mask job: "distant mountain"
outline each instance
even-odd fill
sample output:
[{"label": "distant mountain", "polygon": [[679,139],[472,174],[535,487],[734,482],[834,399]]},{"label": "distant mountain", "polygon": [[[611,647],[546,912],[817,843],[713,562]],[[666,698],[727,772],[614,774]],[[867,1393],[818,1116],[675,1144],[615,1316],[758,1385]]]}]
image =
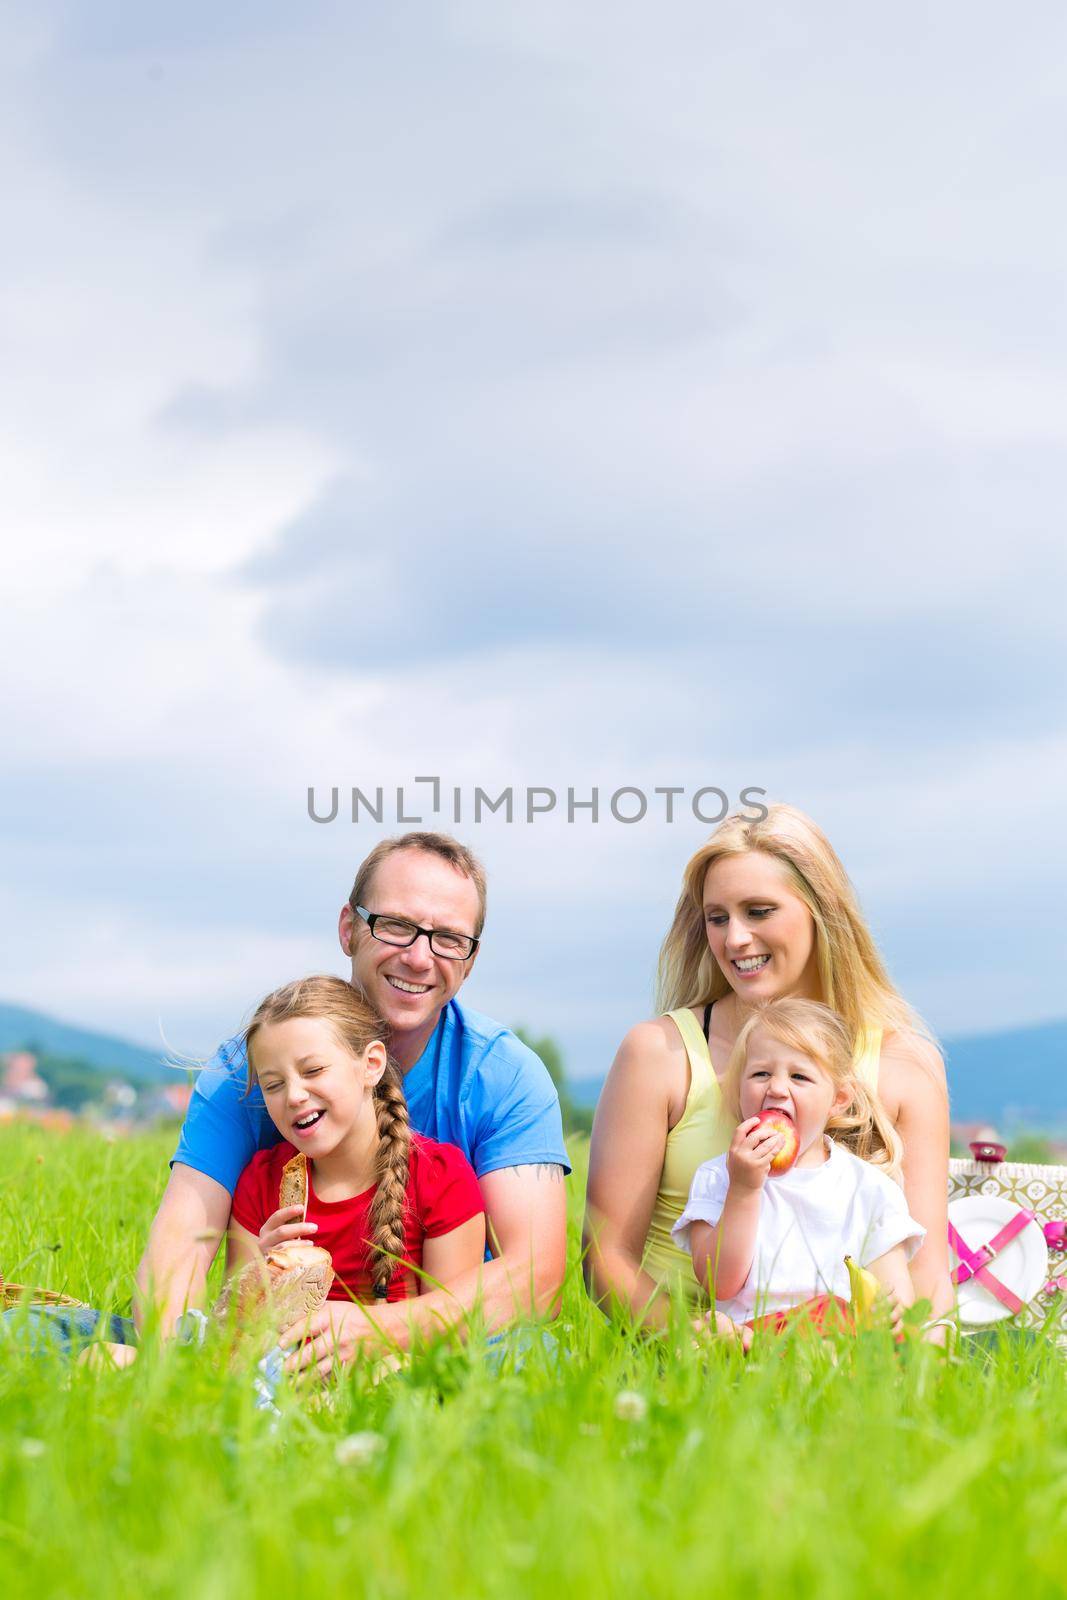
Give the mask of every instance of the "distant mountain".
[{"label": "distant mountain", "polygon": [[1067,1019],[989,1034],[953,1038],[942,1041],[948,1068],[953,1121],[958,1122],[990,1121],[1003,1130],[1016,1126],[1056,1129],[1067,1129]]},{"label": "distant mountain", "polygon": [[0,1051],[5,1052],[26,1048],[44,1054],[80,1059],[98,1068],[102,1073],[113,1072],[116,1076],[138,1082],[173,1082],[176,1078],[174,1070],[164,1065],[162,1050],[154,1052],[121,1039],[66,1023],[32,1009],[0,1003]]},{"label": "distant mountain", "polygon": [[[997,1032],[941,1040],[947,1059],[953,1122],[989,1122],[1004,1131],[1020,1127],[1067,1132],[1067,1023],[1067,1019]],[[175,1071],[163,1063],[163,1051],[155,1052],[116,1037],[64,1023],[32,1009],[0,1003],[0,1051],[37,1047],[38,1051],[80,1059],[134,1082],[174,1082]],[[578,1106],[594,1107],[603,1079],[567,1079],[569,1092]]]},{"label": "distant mountain", "polygon": [[[1051,1132],[1067,1131],[1067,1019],[993,1033],[949,1038],[940,1041],[947,1061],[952,1119],[955,1123],[988,1122],[1004,1132],[1014,1128],[1045,1129]],[[588,1107],[595,1106],[603,1079],[570,1080],[570,1089],[575,1102]]]}]

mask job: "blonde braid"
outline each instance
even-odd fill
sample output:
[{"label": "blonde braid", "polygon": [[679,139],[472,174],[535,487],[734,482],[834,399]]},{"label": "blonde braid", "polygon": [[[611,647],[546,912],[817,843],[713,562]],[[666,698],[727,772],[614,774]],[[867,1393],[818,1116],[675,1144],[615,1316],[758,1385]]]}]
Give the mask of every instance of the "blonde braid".
[{"label": "blonde braid", "polygon": [[404,1256],[404,1223],[410,1163],[410,1130],[408,1109],[398,1068],[390,1059],[374,1093],[379,1139],[376,1157],[376,1188],[370,1211],[371,1247],[376,1257],[372,1273],[375,1298],[384,1300],[398,1260]]}]

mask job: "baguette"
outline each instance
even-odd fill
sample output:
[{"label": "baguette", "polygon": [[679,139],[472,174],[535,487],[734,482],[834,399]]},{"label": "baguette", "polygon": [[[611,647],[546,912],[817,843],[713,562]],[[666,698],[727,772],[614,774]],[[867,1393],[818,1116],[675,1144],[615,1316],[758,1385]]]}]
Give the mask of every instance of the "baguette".
[{"label": "baguette", "polygon": [[300,1151],[284,1165],[282,1173],[279,1192],[279,1208],[298,1205],[302,1208],[302,1221],[306,1221],[309,1193],[307,1157]]}]

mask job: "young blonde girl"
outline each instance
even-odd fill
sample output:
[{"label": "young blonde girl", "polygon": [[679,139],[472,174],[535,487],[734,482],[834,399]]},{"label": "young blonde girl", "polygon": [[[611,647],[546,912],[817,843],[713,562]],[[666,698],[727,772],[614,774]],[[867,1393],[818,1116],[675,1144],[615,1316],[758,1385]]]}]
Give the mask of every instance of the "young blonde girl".
[{"label": "young blonde girl", "polygon": [[[868,1269],[890,1293],[895,1316],[914,1299],[907,1262],[923,1241],[924,1229],[911,1217],[899,1183],[900,1141],[876,1100],[856,1075],[850,1030],[840,1017],[819,1002],[784,998],[757,1008],[739,1033],[722,1082],[725,1103],[738,1122],[727,1153],[698,1167],[685,1208],[672,1233],[681,1247],[691,1251],[695,1275],[715,1299],[717,1309],[741,1325],[765,1313],[782,1313],[825,1294],[849,1301],[847,1256]],[[784,1112],[794,1124],[798,1149],[795,1161],[784,1173],[772,1174],[771,1164],[788,1140],[759,1114],[769,1110]]]},{"label": "young blonde girl", "polygon": [[[399,1300],[442,1285],[479,1265],[485,1250],[484,1205],[475,1173],[461,1150],[412,1133],[400,1073],[387,1051],[385,1026],[367,1002],[345,979],[318,975],[296,981],[268,995],[258,1007],[246,1032],[250,1087],[257,1083],[282,1142],[254,1156],[235,1185],[227,1262],[232,1270],[288,1239],[306,1238],[331,1252],[335,1274],[330,1299]],[[300,1150],[308,1160],[309,1192],[306,1220],[300,1206],[278,1207],[282,1168]]]},{"label": "young blonde girl", "polygon": [[[237,1180],[227,1238],[227,1272],[233,1273],[285,1241],[304,1237],[330,1252],[335,1276],[328,1296],[331,1300],[394,1301],[442,1286],[479,1265],[485,1254],[484,1203],[475,1173],[460,1149],[411,1133],[399,1069],[388,1055],[385,1025],[360,993],[340,977],[316,976],[295,981],[269,994],[258,1006],[246,1031],[249,1089],[257,1085],[282,1142],[256,1154]],[[308,1159],[309,1192],[306,1219],[301,1206],[278,1207],[282,1168],[300,1149]],[[92,1345],[82,1359],[126,1366],[136,1358],[136,1346],[101,1343]]]}]

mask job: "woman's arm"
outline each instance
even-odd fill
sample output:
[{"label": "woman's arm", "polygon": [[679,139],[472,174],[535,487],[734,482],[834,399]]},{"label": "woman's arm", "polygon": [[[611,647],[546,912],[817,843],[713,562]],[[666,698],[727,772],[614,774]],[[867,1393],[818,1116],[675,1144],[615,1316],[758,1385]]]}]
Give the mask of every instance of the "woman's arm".
[{"label": "woman's arm", "polygon": [[479,1213],[446,1234],[425,1238],[423,1245],[422,1276],[418,1278],[419,1294],[427,1294],[437,1290],[447,1290],[456,1279],[478,1267],[483,1262],[486,1234],[484,1213]]},{"label": "woman's arm", "polygon": [[916,1297],[929,1299],[936,1317],[953,1311],[955,1298],[950,1276],[947,1231],[947,1204],[949,1141],[949,1107],[944,1063],[935,1046],[913,1033],[902,1033],[891,1037],[882,1051],[879,1092],[903,1143],[903,1188],[911,1215],[928,1230],[923,1244],[909,1264]]},{"label": "woman's arm", "polygon": [[583,1268],[589,1294],[600,1304],[621,1303],[647,1328],[667,1326],[670,1299],[640,1266],[662,1173],[672,1105],[684,1105],[688,1084],[688,1065],[680,1036],[673,1023],[658,1019],[636,1025],[624,1038],[600,1096],[592,1131],[583,1244]]}]

